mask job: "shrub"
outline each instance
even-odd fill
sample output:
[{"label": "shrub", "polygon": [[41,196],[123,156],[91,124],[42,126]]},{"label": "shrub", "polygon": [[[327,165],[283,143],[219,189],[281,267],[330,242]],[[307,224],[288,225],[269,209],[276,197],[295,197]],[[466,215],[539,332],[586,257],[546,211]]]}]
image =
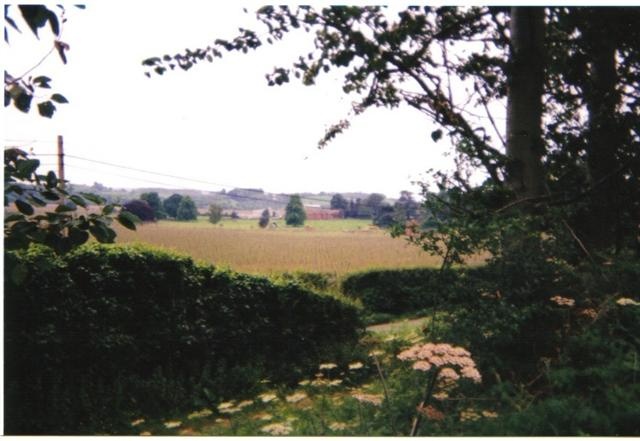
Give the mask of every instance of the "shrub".
[{"label": "shrub", "polygon": [[215,224],[219,222],[222,218],[223,211],[222,207],[214,204],[210,204],[208,212],[209,220],[210,223]]},{"label": "shrub", "polygon": [[186,196],[181,199],[176,212],[176,220],[187,221],[196,220],[198,215],[198,211],[194,202],[189,196]]},{"label": "shrub", "polygon": [[357,338],[358,320],[355,308],[329,297],[314,294],[296,285],[275,285],[263,278],[216,270],[212,267],[195,264],[191,259],[147,248],[91,245],[60,257],[45,249],[33,247],[23,252],[10,252],[5,255],[5,395],[6,399],[5,432],[15,434],[69,434],[100,430],[116,433],[124,429],[115,424],[134,412],[160,413],[208,403],[252,387],[264,375],[275,381],[293,381],[303,372],[314,367],[334,344],[354,342]]},{"label": "shrub", "polygon": [[123,204],[123,209],[133,214],[138,217],[141,221],[146,222],[155,221],[156,219],[154,210],[147,201],[140,199],[136,199],[127,202]]},{"label": "shrub", "polygon": [[365,308],[371,312],[400,314],[419,310],[433,306],[443,301],[451,301],[454,296],[454,285],[458,272],[454,270],[441,271],[433,268],[419,268],[415,269],[381,270],[371,270],[350,274],[343,281],[341,287],[343,293],[347,296],[361,300]]}]

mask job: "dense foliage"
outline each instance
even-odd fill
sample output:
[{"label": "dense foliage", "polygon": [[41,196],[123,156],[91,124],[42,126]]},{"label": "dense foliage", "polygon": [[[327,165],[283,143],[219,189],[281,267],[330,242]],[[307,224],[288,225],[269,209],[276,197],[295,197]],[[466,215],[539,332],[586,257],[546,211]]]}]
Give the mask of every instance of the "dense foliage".
[{"label": "dense foliage", "polygon": [[[38,173],[40,161],[29,157],[27,153],[19,149],[12,148],[4,150],[4,205],[7,209],[7,214],[4,219],[4,244],[7,249],[19,249],[28,247],[32,243],[38,243],[50,247],[59,253],[64,253],[88,241],[91,236],[101,243],[113,243],[116,233],[110,225],[115,219],[126,228],[135,230],[135,224],[139,219],[126,210],[120,210],[117,204],[106,204],[104,199],[94,194],[83,192],[77,194],[66,190],[64,183],[51,170],[45,175]],[[89,210],[95,207],[99,210]],[[80,206],[84,212],[79,211]]]},{"label": "dense foliage", "polygon": [[196,220],[198,215],[198,211],[194,202],[189,196],[184,196],[181,200],[176,211],[176,220],[187,221]]},{"label": "dense foliage", "polygon": [[285,221],[287,225],[296,226],[302,226],[306,220],[306,213],[303,206],[302,201],[299,195],[292,195],[286,207],[285,212]]},{"label": "dense foliage", "polygon": [[135,200],[128,201],[123,204],[123,209],[132,214],[138,217],[142,222],[149,222],[157,220],[155,213],[155,211],[148,202],[142,199],[133,199]]},{"label": "dense foliage", "polygon": [[261,228],[265,228],[268,226],[270,219],[270,213],[269,209],[265,209],[261,214],[261,215],[259,219],[258,224]]},{"label": "dense foliage", "polygon": [[400,314],[420,311],[445,302],[452,303],[456,291],[459,271],[453,270],[442,271],[438,269],[428,268],[416,268],[418,269],[372,270],[349,274],[342,280],[341,289],[346,296],[361,300],[363,305],[369,312],[395,314]]},{"label": "dense foliage", "polygon": [[165,219],[167,215],[164,211],[162,201],[158,193],[156,192],[145,192],[140,195],[140,199],[147,202],[154,212],[154,217],[159,220],[161,219]]},{"label": "dense foliage", "polygon": [[191,259],[139,247],[111,247],[95,245],[82,247],[61,257],[37,247],[6,254],[5,271],[5,432],[15,434],[52,433],[86,433],[87,429],[118,433],[128,414],[139,412],[152,414],[216,402],[223,398],[255,386],[259,380],[290,381],[315,364],[331,345],[354,342],[359,321],[355,309],[330,297],[319,296],[293,284],[274,285],[266,279],[221,271],[195,264]]}]

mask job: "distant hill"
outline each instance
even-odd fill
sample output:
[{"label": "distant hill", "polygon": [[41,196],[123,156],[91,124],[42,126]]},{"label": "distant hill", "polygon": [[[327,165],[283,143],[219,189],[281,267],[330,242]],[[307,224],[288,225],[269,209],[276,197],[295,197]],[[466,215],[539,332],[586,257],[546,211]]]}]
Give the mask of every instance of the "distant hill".
[{"label": "distant hill", "polygon": [[[237,188],[227,191],[214,192],[189,189],[173,189],[146,187],[144,188],[126,189],[110,188],[98,183],[91,186],[71,183],[70,187],[73,191],[82,192],[91,192],[99,195],[113,203],[122,203],[128,200],[139,198],[142,193],[155,192],[164,200],[175,193],[190,197],[199,209],[205,209],[211,204],[216,204],[227,210],[253,210],[269,208],[274,209],[284,209],[289,200],[290,194],[267,193],[261,189],[245,189]],[[303,204],[307,206],[316,206],[326,208],[330,207],[330,200],[335,193],[320,192],[322,193],[298,193],[301,197]],[[348,200],[365,199],[370,193],[345,192],[341,194]],[[393,203],[394,199],[387,198],[388,202]]]}]

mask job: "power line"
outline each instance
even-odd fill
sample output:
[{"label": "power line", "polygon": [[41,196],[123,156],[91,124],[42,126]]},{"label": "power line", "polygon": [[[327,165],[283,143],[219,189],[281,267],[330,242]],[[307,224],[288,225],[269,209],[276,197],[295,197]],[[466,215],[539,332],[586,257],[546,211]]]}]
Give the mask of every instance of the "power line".
[{"label": "power line", "polygon": [[[106,165],[112,167],[124,169],[166,177],[213,186],[220,187],[230,187],[242,189],[244,191],[250,191],[260,193],[260,191],[252,189],[244,189],[240,186],[229,184],[211,182],[198,179],[190,178],[147,170],[99,160],[96,160],[80,156],[67,154],[66,157],[99,164]],[[327,203],[327,199],[321,199],[310,197],[304,197],[304,199],[323,203]],[[233,195],[233,197],[242,197],[251,199],[269,201],[269,199],[261,198],[254,198],[247,196]],[[278,193],[275,195],[280,195],[288,197],[291,197],[291,194],[283,193]],[[162,185],[169,185],[165,183]]]}]

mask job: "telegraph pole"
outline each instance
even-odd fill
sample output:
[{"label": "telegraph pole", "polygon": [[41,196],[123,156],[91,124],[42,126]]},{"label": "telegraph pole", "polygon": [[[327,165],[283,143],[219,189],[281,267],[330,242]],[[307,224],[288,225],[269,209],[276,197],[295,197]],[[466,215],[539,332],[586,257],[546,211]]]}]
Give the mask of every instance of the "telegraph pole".
[{"label": "telegraph pole", "polygon": [[64,151],[63,136],[58,134],[57,141],[58,163],[58,178],[60,182],[61,187],[64,188],[65,184],[64,163]]}]

